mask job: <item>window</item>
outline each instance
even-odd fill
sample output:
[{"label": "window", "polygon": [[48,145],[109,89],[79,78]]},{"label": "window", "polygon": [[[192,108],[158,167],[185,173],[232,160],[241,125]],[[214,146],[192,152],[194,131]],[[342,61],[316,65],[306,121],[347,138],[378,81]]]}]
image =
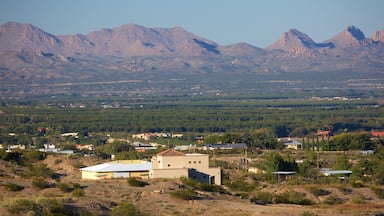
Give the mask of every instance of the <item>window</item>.
[{"label": "window", "polygon": [[194,161],[194,164],[196,164],[196,161]]},{"label": "window", "polygon": [[201,164],[201,161],[198,161],[199,164]]},{"label": "window", "polygon": [[170,167],[172,165],[169,164],[166,166]]},{"label": "window", "polygon": [[189,164],[191,164],[191,161],[189,161]]}]

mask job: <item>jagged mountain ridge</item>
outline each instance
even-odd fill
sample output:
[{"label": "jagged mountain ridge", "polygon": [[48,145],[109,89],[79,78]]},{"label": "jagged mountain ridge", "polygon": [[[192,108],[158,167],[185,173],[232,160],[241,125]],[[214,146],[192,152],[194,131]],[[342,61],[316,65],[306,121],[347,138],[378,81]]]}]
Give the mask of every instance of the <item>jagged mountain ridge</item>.
[{"label": "jagged mountain ridge", "polygon": [[[56,36],[46,32],[30,24],[24,24],[13,22],[8,22],[0,26],[0,50],[8,50],[35,49],[62,55],[72,55],[77,54],[101,56],[105,55],[122,57],[137,56],[168,56],[172,55],[183,56],[198,56],[204,54],[221,54],[231,56],[242,56],[246,55],[251,56],[265,54],[265,51],[282,50],[297,55],[305,55],[312,50],[327,50],[361,44],[361,42],[367,40],[363,32],[355,26],[350,26],[334,37],[321,43],[314,42],[307,34],[303,33],[296,29],[291,29],[287,32],[283,33],[279,40],[264,49],[259,48],[245,43],[241,43],[225,46],[221,46],[214,42],[195,35],[179,27],[169,28],[147,28],[139,25],[129,24],[110,29],[103,29],[91,32],[85,35],[80,34],[70,35],[60,35]],[[371,40],[378,42],[383,42],[384,38],[383,29],[374,33]]]},{"label": "jagged mountain ridge", "polygon": [[[222,72],[240,73],[244,72],[257,73],[344,71],[359,72],[377,72],[384,71],[384,30],[380,30],[374,33],[371,38],[366,38],[363,32],[355,26],[350,26],[332,38],[320,43],[315,42],[306,34],[296,29],[291,29],[287,32],[283,33],[279,40],[264,49],[244,43],[239,43],[226,46],[221,46],[213,41],[200,37],[189,32],[180,27],[168,28],[149,28],[133,24],[128,24],[110,29],[103,29],[91,32],[87,34],[61,35],[55,36],[30,24],[10,22],[0,25],[0,72],[3,76],[17,81],[21,77],[25,78],[23,71],[30,73],[42,73],[48,71],[62,75],[53,77],[65,77],[69,79],[73,76],[65,76],[66,72],[71,71],[75,73],[76,69],[81,69],[81,73],[87,74],[84,79],[91,77],[95,78],[104,77],[93,71],[120,72],[118,73],[152,71],[159,72],[197,73]],[[19,74],[13,78],[12,74]]]}]

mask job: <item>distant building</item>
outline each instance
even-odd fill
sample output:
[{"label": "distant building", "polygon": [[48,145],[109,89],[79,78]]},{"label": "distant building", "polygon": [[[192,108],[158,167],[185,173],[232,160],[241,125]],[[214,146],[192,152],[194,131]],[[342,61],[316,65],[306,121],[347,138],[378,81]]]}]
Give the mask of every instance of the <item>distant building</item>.
[{"label": "distant building", "polygon": [[221,185],[221,168],[213,168],[209,167],[209,155],[205,154],[185,154],[181,152],[171,149],[168,150],[164,151],[152,157],[151,162],[152,162],[152,166],[149,173],[149,178],[174,178],[187,177],[204,183]]},{"label": "distant building", "polygon": [[372,137],[377,138],[384,137],[384,131],[373,131],[370,133]]},{"label": "distant building", "polygon": [[278,138],[278,141],[282,143],[283,144],[285,148],[290,149],[296,149],[294,150],[302,149],[302,143],[293,138],[287,137],[283,137],[285,138]]},{"label": "distant building", "polygon": [[322,168],[321,170],[320,168],[320,173],[321,173],[325,176],[337,175],[340,176],[348,176],[353,173],[351,172],[353,171],[347,170],[334,170],[327,168]]},{"label": "distant building", "polygon": [[206,144],[203,146],[203,150],[228,150],[243,149],[247,149],[247,144],[243,143],[237,143],[231,144],[233,143],[229,143],[225,144]]},{"label": "distant building", "polygon": [[327,131],[320,130],[318,131],[317,132],[317,136],[322,137],[327,137],[332,136],[332,132],[327,130]]}]

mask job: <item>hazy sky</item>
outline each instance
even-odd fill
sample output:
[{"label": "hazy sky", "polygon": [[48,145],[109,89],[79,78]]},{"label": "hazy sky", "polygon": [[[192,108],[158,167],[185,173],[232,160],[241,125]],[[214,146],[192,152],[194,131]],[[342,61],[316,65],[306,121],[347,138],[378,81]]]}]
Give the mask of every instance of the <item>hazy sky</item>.
[{"label": "hazy sky", "polygon": [[384,29],[384,0],[0,0],[0,24],[9,21],[13,21],[32,24],[52,34],[69,34],[80,33],[85,34],[103,28],[112,28],[128,23],[132,23],[148,27],[170,27],[179,26],[192,33],[214,41],[222,45],[244,42],[263,48],[278,40],[282,33],[288,31],[289,28],[295,28],[307,34],[317,42],[322,42],[337,34],[350,25],[355,25],[365,33],[366,37],[370,37],[374,31]]}]

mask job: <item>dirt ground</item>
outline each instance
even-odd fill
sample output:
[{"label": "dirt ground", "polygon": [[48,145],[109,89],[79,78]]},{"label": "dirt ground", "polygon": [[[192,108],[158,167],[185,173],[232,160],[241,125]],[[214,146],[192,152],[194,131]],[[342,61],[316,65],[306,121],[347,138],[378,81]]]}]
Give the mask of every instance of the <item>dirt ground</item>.
[{"label": "dirt ground", "polygon": [[[52,170],[61,175],[60,182],[73,183],[79,183],[83,189],[85,194],[81,197],[73,197],[70,193],[64,194],[59,189],[54,187],[38,190],[32,187],[29,179],[22,178],[12,172],[4,173],[8,170],[15,169],[12,165],[2,162],[0,168],[3,174],[0,178],[0,184],[3,185],[8,182],[13,182],[23,186],[25,189],[19,192],[10,192],[0,185],[0,202],[4,205],[8,200],[20,197],[28,198],[45,197],[53,198],[58,197],[64,197],[68,199],[69,204],[78,208],[83,208],[95,215],[109,215],[111,208],[124,201],[128,201],[134,204],[140,211],[146,215],[159,215],[164,216],[171,215],[190,216],[188,215],[225,216],[242,216],[273,215],[279,216],[314,215],[324,216],[335,215],[375,215],[384,214],[384,200],[379,198],[368,188],[353,188],[352,193],[344,194],[335,188],[329,187],[325,188],[335,196],[345,200],[345,204],[331,205],[322,204],[324,197],[316,197],[306,191],[305,187],[301,186],[289,187],[296,191],[306,193],[308,198],[314,200],[317,204],[308,206],[302,205],[275,204],[265,205],[260,205],[249,202],[249,199],[242,199],[233,195],[204,192],[205,199],[188,201],[178,199],[171,196],[170,192],[178,189],[179,180],[162,179],[150,180],[148,185],[144,187],[133,187],[128,184],[126,179],[100,180],[99,181],[87,180],[82,180],[79,170],[75,168],[81,165],[86,166],[94,165],[103,162],[90,158],[83,158],[73,159],[63,156],[50,156],[42,163],[46,163]],[[265,189],[273,191],[283,191],[287,186],[281,184]],[[352,201],[358,197],[364,197],[364,202],[360,203]],[[0,209],[0,215],[9,215],[4,209]]]}]

